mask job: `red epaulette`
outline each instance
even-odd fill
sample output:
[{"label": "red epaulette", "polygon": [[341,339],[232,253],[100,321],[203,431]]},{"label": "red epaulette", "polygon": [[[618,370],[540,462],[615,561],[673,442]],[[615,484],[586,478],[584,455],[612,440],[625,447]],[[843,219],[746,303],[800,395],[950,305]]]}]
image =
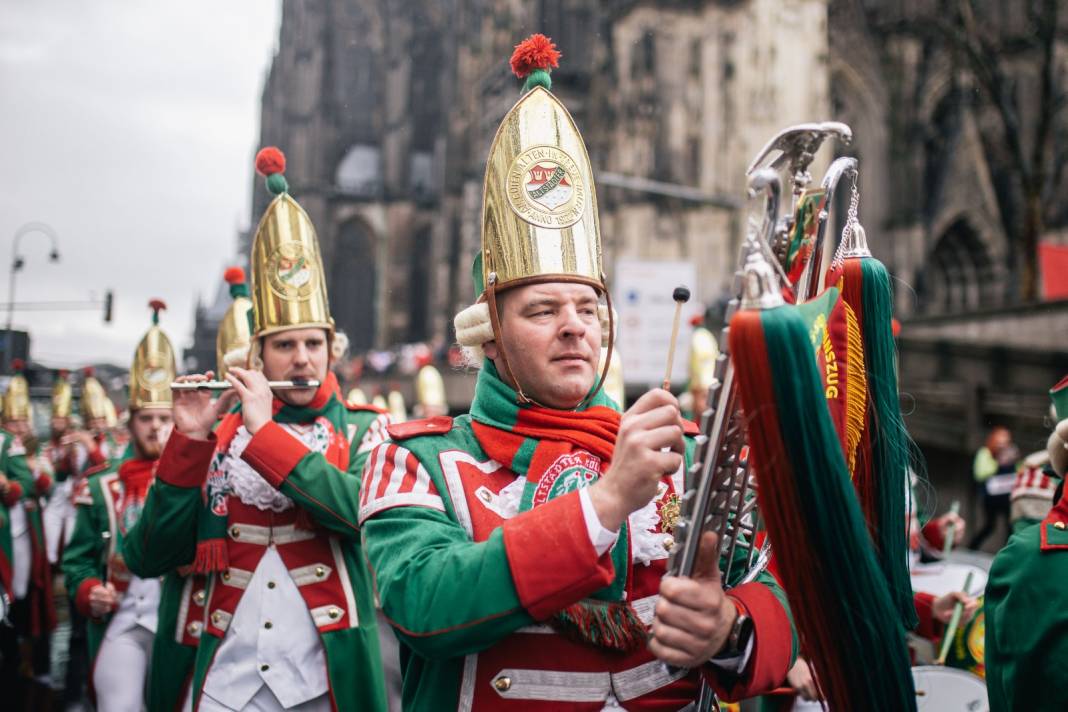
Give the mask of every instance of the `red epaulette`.
[{"label": "red epaulette", "polygon": [[110,469],[110,461],[106,461],[97,465],[93,465],[84,472],[84,477],[88,478],[89,476],[103,472],[104,472]]},{"label": "red epaulette", "polygon": [[369,404],[357,404],[344,400],[345,407],[351,411],[358,411],[373,412],[379,414],[388,414],[388,410]]},{"label": "red epaulette", "polygon": [[691,436],[696,436],[701,433],[699,425],[695,422],[683,418],[683,423],[684,435]]},{"label": "red epaulette", "polygon": [[387,428],[390,438],[394,440],[403,440],[422,435],[436,435],[448,433],[452,428],[453,418],[448,416],[437,416],[426,419],[408,421],[404,423],[392,424]]}]

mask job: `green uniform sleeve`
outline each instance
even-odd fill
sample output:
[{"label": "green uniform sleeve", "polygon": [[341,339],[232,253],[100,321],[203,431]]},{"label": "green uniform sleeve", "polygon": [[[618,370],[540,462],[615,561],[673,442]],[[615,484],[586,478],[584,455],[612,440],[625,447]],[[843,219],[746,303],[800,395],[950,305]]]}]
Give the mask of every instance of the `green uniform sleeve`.
[{"label": "green uniform sleeve", "polygon": [[[102,503],[96,504],[97,495],[94,495],[94,504],[77,504],[76,523],[69,543],[64,550],[61,565],[69,595],[78,604],[85,600],[88,588],[102,581],[105,575],[104,556],[106,544],[102,536],[107,527],[99,520],[98,509],[103,507]],[[80,611],[82,606],[78,605]]]},{"label": "green uniform sleeve", "polygon": [[494,531],[485,542],[472,542],[462,527],[442,512],[422,507],[406,506],[384,510],[363,523],[364,548],[375,579],[383,611],[402,640],[419,655],[431,659],[448,659],[483,650],[517,629],[534,621],[521,604],[512,579],[501,528]]},{"label": "green uniform sleeve", "polygon": [[[1057,529],[1049,522],[1043,522],[1014,535],[993,560],[985,593],[985,669],[991,712],[1009,712],[1013,710],[1048,712],[1065,709],[1065,686],[1068,682],[1064,661],[1068,659],[1068,608],[1060,604],[1064,596],[1064,581],[1068,579],[1068,533]],[[1044,529],[1051,550],[1043,552],[1040,545]]]},{"label": "green uniform sleeve", "polygon": [[142,512],[136,524],[122,539],[123,554],[128,568],[139,577],[146,578],[161,576],[178,567],[192,563],[195,555],[197,536],[197,520],[202,504],[199,489],[182,488],[157,480],[148,491]]},{"label": "green uniform sleeve", "polygon": [[157,466],[156,479],[147,494],[143,510],[136,524],[123,539],[123,552],[128,568],[138,576],[144,578],[162,575],[177,567],[189,564],[194,560],[198,535],[197,526],[203,503],[201,489],[215,445],[214,437],[207,440],[191,439],[174,430],[169,438]]}]

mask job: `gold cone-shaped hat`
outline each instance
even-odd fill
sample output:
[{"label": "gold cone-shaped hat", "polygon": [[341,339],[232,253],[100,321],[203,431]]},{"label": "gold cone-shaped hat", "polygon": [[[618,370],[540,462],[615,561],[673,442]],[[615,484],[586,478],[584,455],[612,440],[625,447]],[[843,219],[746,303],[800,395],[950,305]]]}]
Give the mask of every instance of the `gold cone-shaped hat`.
[{"label": "gold cone-shaped hat", "polygon": [[[17,372],[12,378],[3,397],[2,417],[4,421],[21,420],[31,420],[31,408],[28,382],[22,373]],[[21,366],[16,366],[16,370],[20,370]]]},{"label": "gold cone-shaped hat", "polygon": [[433,365],[427,365],[422,367],[418,373],[416,384],[416,396],[418,405],[447,409],[448,407],[443,379],[441,374]]},{"label": "gold cone-shaped hat", "polygon": [[91,368],[85,371],[80,400],[80,410],[86,425],[92,420],[100,418],[106,418],[108,414],[108,405],[110,401],[103,386],[92,374]]},{"label": "gold cone-shaped hat", "polygon": [[559,55],[549,39],[536,34],[517,47],[511,63],[516,74],[527,79],[524,96],[505,115],[490,148],[484,183],[482,234],[482,288],[494,274],[498,290],[533,281],[580,281],[604,290],[597,201],[592,170],[583,139],[569,112],[549,90],[549,67],[554,66]]},{"label": "gold cone-shaped hat", "polygon": [[251,317],[252,303],[250,299],[244,271],[239,267],[232,267],[227,269],[224,276],[230,287],[230,293],[233,300],[218,325],[216,344],[217,365],[216,370],[216,378],[223,379],[230,365],[235,365],[239,361],[244,365],[251,342]]},{"label": "gold cone-shaped hat", "polygon": [[711,387],[715,379],[715,366],[719,353],[715,338],[708,329],[699,326],[694,329],[691,337],[689,367],[690,390],[706,390]]},{"label": "gold cone-shaped hat", "polygon": [[393,390],[388,393],[387,398],[388,409],[393,423],[401,423],[406,422],[408,417],[407,410],[403,395],[399,391]]},{"label": "gold cone-shaped hat", "polygon": [[153,324],[142,338],[136,350],[130,372],[129,395],[128,407],[131,412],[147,408],[172,408],[171,384],[176,376],[175,354],[170,340],[158,325],[159,311],[166,308],[161,300],[154,300],[149,304],[153,311]]},{"label": "gold cone-shaped hat", "polygon": [[60,371],[57,375],[54,382],[51,399],[52,417],[69,417],[72,412],[73,391],[66,371]]},{"label": "gold cone-shaped hat", "polygon": [[324,270],[315,229],[309,217],[297,202],[287,193],[288,187],[284,178],[285,158],[277,148],[269,147],[261,150],[256,159],[256,171],[266,176],[268,189],[277,196],[269,205],[259,223],[253,244],[250,264],[254,325],[253,336],[257,337],[292,328],[322,327],[333,334],[334,322],[330,315]]},{"label": "gold cone-shaped hat", "polygon": [[353,405],[368,405],[368,400],[363,390],[357,387],[354,387],[347,393],[346,400]]}]

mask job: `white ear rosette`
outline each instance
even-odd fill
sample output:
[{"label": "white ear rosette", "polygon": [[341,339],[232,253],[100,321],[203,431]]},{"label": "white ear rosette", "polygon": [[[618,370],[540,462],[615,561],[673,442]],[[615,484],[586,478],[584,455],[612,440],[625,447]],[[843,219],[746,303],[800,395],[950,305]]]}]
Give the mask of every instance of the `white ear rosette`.
[{"label": "white ear rosette", "polygon": [[241,346],[227,351],[223,356],[223,363],[228,368],[238,367],[246,369],[249,355],[249,346]]},{"label": "white ear rosette", "polygon": [[466,308],[457,314],[454,319],[454,325],[457,341],[463,349],[466,363],[470,366],[476,368],[480,367],[484,357],[482,348],[483,344],[494,339],[488,304],[484,302],[478,302]]}]

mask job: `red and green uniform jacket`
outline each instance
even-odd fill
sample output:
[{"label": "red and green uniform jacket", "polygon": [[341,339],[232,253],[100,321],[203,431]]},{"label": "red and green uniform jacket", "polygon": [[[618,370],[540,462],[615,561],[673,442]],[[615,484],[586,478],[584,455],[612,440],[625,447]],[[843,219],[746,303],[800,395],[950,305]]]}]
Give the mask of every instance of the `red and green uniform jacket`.
[{"label": "red and green uniform jacket", "polygon": [[[589,610],[608,610],[625,601],[645,626],[651,621],[667,559],[672,510],[683,490],[683,470],[663,478],[655,502],[631,516],[615,547],[599,556],[590,540],[581,506],[578,479],[591,483],[606,468],[599,458],[580,449],[565,453],[544,469],[532,464],[525,479],[486,452],[485,446],[516,444],[516,434],[499,430],[500,438],[468,416],[411,422],[390,427],[391,441],[376,448],[365,471],[360,514],[366,550],[384,612],[400,638],[405,710],[601,710],[609,693],[631,710],[678,710],[696,698],[703,680],[722,697],[739,700],[778,686],[796,656],[796,641],[785,593],[766,571],[729,592],[756,625],[750,662],[740,676],[707,664],[699,670],[670,670],[649,653],[643,641],[626,652],[597,646],[557,625],[560,614],[581,603]],[[534,506],[519,513],[520,499],[532,472],[538,479]],[[533,456],[529,441],[514,452],[516,459]],[[553,489],[559,491],[541,504],[537,500]]]},{"label": "red and green uniform jacket", "polygon": [[[252,436],[241,456],[265,480],[298,505],[280,513],[244,504],[237,496],[206,482],[213,458],[219,457],[215,432],[208,440],[191,439],[176,431],[170,437],[162,455],[155,485],[149,492],[141,525],[123,544],[130,569],[145,576],[179,566],[204,567],[203,552],[211,551],[210,559],[227,562],[223,570],[211,572],[205,594],[205,616],[191,686],[199,692],[247,584],[267,546],[274,545],[302,594],[303,601],[318,629],[325,653],[332,705],[337,710],[385,710],[387,706],[371,582],[362,556],[358,520],[360,472],[372,447],[384,438],[388,418],[381,409],[342,404],[344,422],[329,435],[331,442],[342,440],[341,467],[333,465],[324,454],[313,451],[273,421]],[[329,410],[337,402],[336,382],[330,375],[308,408]],[[215,430],[223,437],[241,426],[240,411],[227,415]],[[224,520],[220,551],[207,535],[217,516]],[[276,421],[282,406],[276,401]]]},{"label": "red and green uniform jacket", "polygon": [[[75,528],[69,547],[64,551],[62,563],[68,589],[79,612],[86,617],[90,660],[94,663],[112,614],[97,618],[91,616],[88,599],[93,586],[111,583],[120,595],[126,590],[133,575],[125,564],[122,545],[140,514],[136,507],[125,513],[122,506],[125,492],[120,470],[124,468],[153,468],[156,462],[137,458],[132,458],[91,470],[75,496],[77,515]],[[203,614],[203,578],[171,570],[162,575],[161,597],[157,615],[157,625],[153,648],[153,660],[167,662],[150,667],[147,696],[150,710],[173,710],[180,706],[192,667]]]},{"label": "red and green uniform jacket", "polygon": [[40,456],[44,458],[51,464],[56,482],[63,482],[75,472],[75,459],[71,448],[61,445],[58,439],[53,437],[43,447]]},{"label": "red and green uniform jacket", "polygon": [[9,596],[12,595],[13,559],[13,545],[9,509],[23,499],[25,485],[33,479],[26,461],[24,449],[15,436],[0,429],[0,473],[6,477],[9,483],[8,491],[0,501],[0,584]]},{"label": "red and green uniform jacket", "polygon": [[1058,712],[1068,709],[1068,611],[1065,583],[1068,579],[1068,501],[1063,496],[1042,522],[1014,533],[1004,548],[994,557],[985,592],[985,656],[986,678],[991,712],[1027,711],[1032,712]]},{"label": "red and green uniform jacket", "polygon": [[19,502],[23,505],[30,537],[32,558],[27,596],[30,606],[28,634],[35,636],[44,634],[56,628],[56,617],[52,592],[52,575],[45,544],[42,514],[42,501],[52,487],[51,477],[43,472],[35,474],[31,468],[24,447],[17,437],[6,431],[0,430],[0,470],[10,481],[9,491],[3,502],[0,527],[0,581],[13,598],[12,585],[13,541],[8,510]]}]

